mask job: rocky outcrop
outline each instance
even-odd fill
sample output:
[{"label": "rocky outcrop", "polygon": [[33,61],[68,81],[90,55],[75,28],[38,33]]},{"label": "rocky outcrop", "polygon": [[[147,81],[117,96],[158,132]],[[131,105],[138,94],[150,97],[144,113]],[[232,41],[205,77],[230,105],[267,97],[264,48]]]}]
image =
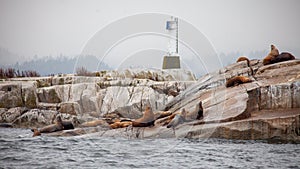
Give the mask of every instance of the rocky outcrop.
[{"label": "rocky outcrop", "polygon": [[[64,84],[52,85],[57,83],[52,80],[51,85],[44,87],[36,86],[36,94],[38,99],[37,106],[44,110],[36,109],[10,116],[13,120],[3,121],[8,117],[1,116],[2,122],[12,122],[21,126],[32,117],[42,114],[46,121],[53,117],[48,114],[54,114],[58,110],[75,122],[95,121],[102,117],[107,118],[111,117],[115,118],[136,119],[141,117],[146,105],[150,105],[155,113],[161,110],[167,111],[167,117],[163,116],[155,122],[155,126],[142,128],[129,126],[125,128],[111,129],[99,126],[87,129],[78,128],[73,130],[51,133],[52,136],[70,136],[94,133],[99,136],[106,137],[147,138],[168,138],[172,137],[199,138],[211,138],[209,137],[232,139],[276,139],[300,141],[300,60],[293,60],[264,66],[260,60],[252,60],[249,67],[246,61],[235,63],[219,70],[205,75],[196,81],[162,81],[169,78],[173,80],[172,76],[159,77],[152,73],[134,73],[124,72],[123,76],[115,72],[104,73],[99,77],[90,78],[87,83],[81,81],[84,77],[74,77]],[[193,112],[196,106],[201,100],[203,108],[203,119],[183,123],[173,128],[167,128],[165,124],[171,114],[178,114],[183,108],[188,112]],[[252,82],[232,87],[225,87],[226,80],[236,76],[245,76],[250,78]],[[7,114],[8,106],[0,110],[1,115]],[[43,120],[38,124],[46,124]],[[38,110],[42,113],[32,113]],[[48,113],[44,115],[43,111]]]},{"label": "rocky outcrop", "polygon": [[[135,127],[130,127],[111,130],[99,130],[94,134],[104,137],[148,138],[167,138],[171,137],[200,138],[208,138],[245,139],[276,139],[296,142],[300,142],[300,73],[300,61],[298,60],[283,62],[271,65],[263,66],[260,61],[255,60],[250,62],[255,75],[252,76],[251,69],[243,62],[235,63],[220,70],[206,75],[201,78],[194,84],[182,92],[176,97],[172,99],[166,104],[165,109],[173,113],[178,113],[184,108],[189,112],[193,111],[198,103],[202,100],[204,112],[204,119],[181,124],[174,128],[166,128],[163,123],[168,117],[157,120],[154,127],[141,128]],[[238,75],[249,76],[254,82],[238,85],[240,86],[225,88],[225,80]],[[69,135],[66,133],[61,133],[61,135]]]},{"label": "rocky outcrop", "polygon": [[[299,139],[300,95],[300,60],[289,61],[266,66],[259,64],[257,68],[254,68],[256,74],[252,77],[254,81],[251,83],[243,84],[236,87],[224,88],[224,81],[220,80],[222,77],[229,78],[233,76],[249,74],[242,71],[246,69],[239,69],[239,73],[233,73],[235,68],[241,66],[240,63],[237,63],[225,68],[226,71],[219,71],[219,74],[215,73],[213,77],[208,75],[203,77],[189,89],[183,92],[171,102],[166,107],[174,112],[184,108],[191,111],[192,107],[196,104],[195,100],[202,100],[204,111],[204,119],[195,123],[190,125],[185,125],[189,128],[188,132],[180,127],[179,131],[184,131],[178,136],[191,137],[212,137],[238,139],[264,139],[276,137],[284,139]],[[214,89],[209,87],[215,85]]]},{"label": "rocky outcrop", "polygon": [[[108,114],[114,114],[119,118],[129,118],[133,119],[141,116],[145,105],[149,103],[154,110],[158,110],[163,109],[166,103],[195,82],[193,74],[191,72],[183,70],[170,70],[166,71],[156,70],[126,70],[122,71],[101,71],[98,77],[89,77],[69,75],[62,75],[50,77],[14,78],[0,83],[0,108],[2,108],[0,123],[9,122],[15,122],[15,127],[33,127],[48,124],[45,122],[40,122],[49,120],[48,115],[46,119],[44,116],[39,116],[45,112],[53,114],[58,112],[70,116],[77,117],[79,122],[85,122],[89,120],[94,120],[102,117]],[[14,115],[8,116],[10,109],[17,107],[26,107],[28,113],[19,119],[20,113],[13,113]],[[33,113],[29,111],[41,111],[41,113]],[[179,82],[175,81],[177,79],[184,80]]]}]

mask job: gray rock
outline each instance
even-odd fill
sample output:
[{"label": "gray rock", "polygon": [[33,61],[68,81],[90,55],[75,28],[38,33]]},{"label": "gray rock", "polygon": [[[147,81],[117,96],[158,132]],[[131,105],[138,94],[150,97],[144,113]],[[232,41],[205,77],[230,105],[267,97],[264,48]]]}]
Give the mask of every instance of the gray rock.
[{"label": "gray rock", "polygon": [[8,109],[2,109],[1,114],[1,120],[0,122],[3,123],[10,123],[14,122],[14,120],[26,112],[28,109],[24,107],[14,107],[16,108],[11,108],[7,110]]},{"label": "gray rock", "polygon": [[53,124],[55,120],[57,115],[60,115],[62,118],[62,120],[70,120],[74,121],[75,124],[77,120],[74,115],[73,116],[69,114],[60,114],[56,111],[50,110],[30,109],[32,110],[27,111],[13,121],[14,126],[22,128],[37,128],[52,124]]},{"label": "gray rock", "polygon": [[36,91],[37,89],[37,83],[35,82],[25,82],[27,83],[22,83],[22,97],[24,102],[24,106],[28,108],[37,108],[38,103],[38,99]]},{"label": "gray rock", "polygon": [[57,86],[51,86],[49,87],[39,88],[37,93],[39,102],[52,103],[60,103],[61,101],[61,100],[57,92],[57,88],[58,89],[60,88]]},{"label": "gray rock", "polygon": [[20,82],[1,82],[0,85],[0,108],[6,108],[21,107],[23,106],[22,93],[22,86]]},{"label": "gray rock", "polygon": [[77,116],[76,115],[82,114],[81,111],[82,113],[80,105],[76,102],[62,102],[64,103],[60,103],[59,105],[60,109],[59,107],[59,112],[67,114],[73,115]]}]

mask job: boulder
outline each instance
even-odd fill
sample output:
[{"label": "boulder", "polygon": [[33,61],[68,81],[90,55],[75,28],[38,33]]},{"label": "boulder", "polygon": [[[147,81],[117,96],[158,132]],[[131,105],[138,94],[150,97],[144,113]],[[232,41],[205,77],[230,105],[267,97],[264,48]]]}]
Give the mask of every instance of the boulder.
[{"label": "boulder", "polygon": [[[113,112],[117,111],[122,114],[123,112],[123,117],[131,118],[136,117],[136,113],[134,112],[143,112],[141,111],[145,109],[146,104],[150,104],[152,108],[152,109],[157,110],[163,109],[164,105],[170,98],[169,96],[164,94],[160,94],[150,87],[146,86],[126,87],[112,86],[114,87],[109,87],[106,89],[105,96],[102,101],[102,103],[101,112],[106,113]],[[130,112],[135,114],[129,114]]]},{"label": "boulder", "polygon": [[49,87],[39,88],[37,93],[39,102],[50,103],[59,103],[61,102],[61,98],[59,96],[57,91],[60,89],[58,86],[51,86]]},{"label": "boulder", "polygon": [[37,89],[37,84],[36,82],[28,81],[30,82],[22,83],[22,97],[24,102],[24,106],[28,108],[37,108],[38,104],[38,99],[36,91]]},{"label": "boulder", "polygon": [[54,123],[54,119],[55,120],[57,115],[61,115],[63,121],[64,120],[72,120],[74,124],[77,123],[77,119],[76,117],[69,114],[60,114],[56,111],[50,110],[30,109],[32,110],[27,111],[13,121],[14,126],[21,128],[38,128],[46,126]]},{"label": "boulder", "polygon": [[0,85],[0,108],[7,108],[22,107],[24,104],[22,98],[22,84],[19,82],[1,82]]},{"label": "boulder", "polygon": [[10,123],[14,122],[16,118],[17,118],[26,112],[28,109],[24,107],[14,107],[16,108],[11,108],[7,110],[8,109],[2,109],[2,111],[0,111],[1,115],[0,113],[0,121],[1,119],[0,123]]},{"label": "boulder", "polygon": [[59,107],[59,112],[72,115],[76,115],[74,116],[81,114],[82,112],[80,105],[76,102],[62,102],[64,103],[60,103],[59,105],[60,109]]}]

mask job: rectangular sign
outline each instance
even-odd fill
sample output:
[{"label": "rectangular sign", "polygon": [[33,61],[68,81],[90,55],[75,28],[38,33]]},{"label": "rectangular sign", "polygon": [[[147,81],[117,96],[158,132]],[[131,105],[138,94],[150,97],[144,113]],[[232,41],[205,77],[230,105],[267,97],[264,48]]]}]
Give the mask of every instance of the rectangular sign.
[{"label": "rectangular sign", "polygon": [[166,26],[167,31],[168,30],[172,30],[176,29],[176,22],[174,21],[167,21]]}]

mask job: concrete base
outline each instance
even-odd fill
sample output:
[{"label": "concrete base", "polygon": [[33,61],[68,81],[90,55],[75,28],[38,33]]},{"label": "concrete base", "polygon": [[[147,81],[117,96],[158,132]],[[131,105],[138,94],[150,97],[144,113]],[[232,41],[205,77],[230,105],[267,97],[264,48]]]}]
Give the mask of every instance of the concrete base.
[{"label": "concrete base", "polygon": [[162,69],[180,69],[180,60],[179,56],[164,56],[163,60],[163,64]]}]

